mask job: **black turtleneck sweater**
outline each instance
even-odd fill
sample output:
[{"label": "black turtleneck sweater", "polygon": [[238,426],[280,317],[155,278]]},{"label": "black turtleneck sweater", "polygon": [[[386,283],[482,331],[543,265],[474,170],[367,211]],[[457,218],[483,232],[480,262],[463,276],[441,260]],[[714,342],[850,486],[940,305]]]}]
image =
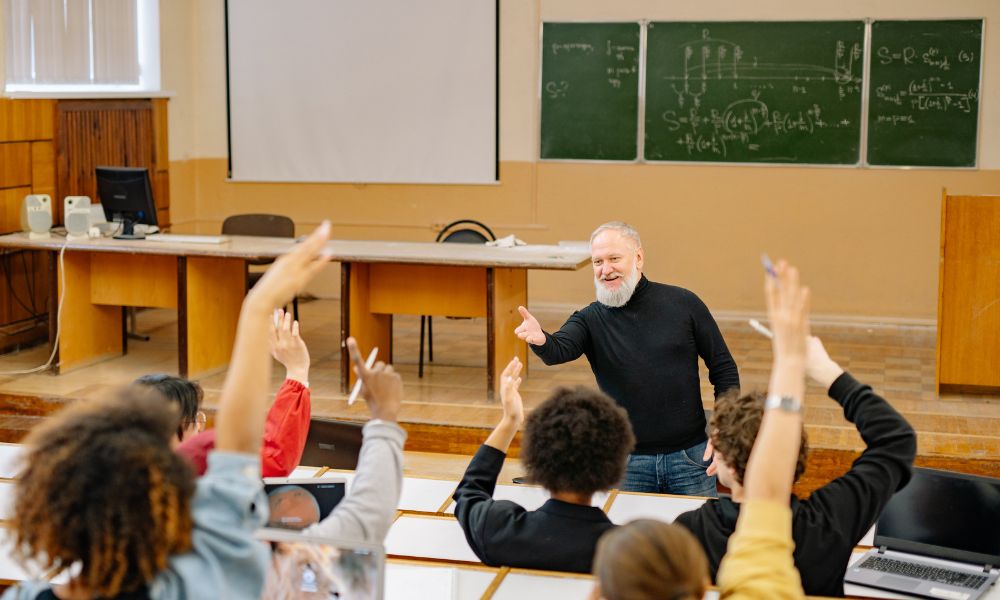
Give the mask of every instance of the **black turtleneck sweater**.
[{"label": "black turtleneck sweater", "polygon": [[548,365],[564,363],[586,354],[600,388],[628,411],[637,440],[635,454],[669,453],[688,448],[705,440],[705,420],[701,396],[698,357],[705,361],[716,396],[740,385],[737,367],[709,310],[695,294],[683,288],[651,282],[643,275],[630,299],[623,307],[611,308],[596,302],[574,313],[555,334],[545,333],[546,341],[542,346],[529,346]]}]

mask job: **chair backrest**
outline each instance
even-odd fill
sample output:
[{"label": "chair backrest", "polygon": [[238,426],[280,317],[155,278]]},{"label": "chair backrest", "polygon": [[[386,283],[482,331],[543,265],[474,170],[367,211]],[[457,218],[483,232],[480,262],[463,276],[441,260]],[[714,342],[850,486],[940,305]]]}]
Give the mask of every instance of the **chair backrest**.
[{"label": "chair backrest", "polygon": [[242,214],[229,216],[224,221],[222,227],[222,235],[237,235],[267,237],[281,237],[290,238],[295,237],[295,226],[291,218],[282,215],[264,214]]},{"label": "chair backrest", "polygon": [[435,242],[454,243],[480,244],[490,241],[495,241],[496,237],[490,228],[481,222],[469,219],[461,219],[448,224],[440,231],[436,238]]}]

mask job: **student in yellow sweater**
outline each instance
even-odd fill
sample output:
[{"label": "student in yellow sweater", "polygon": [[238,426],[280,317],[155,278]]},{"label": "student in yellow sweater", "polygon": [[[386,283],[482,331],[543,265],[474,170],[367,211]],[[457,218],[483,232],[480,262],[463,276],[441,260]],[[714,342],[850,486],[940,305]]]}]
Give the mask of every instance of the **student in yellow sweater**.
[{"label": "student in yellow sweater", "polygon": [[[788,504],[801,440],[801,404],[805,389],[805,368],[809,323],[809,290],[800,284],[797,270],[782,261],[764,283],[769,317],[774,334],[774,359],[764,417],[745,471],[745,496],[736,529],[720,567],[717,579],[722,599],[743,600],[804,598],[803,589],[792,559],[791,512]],[[673,600],[699,600],[709,582],[706,560],[698,543],[679,526],[653,521],[637,521],[607,533],[598,544],[594,567],[597,583],[591,597],[607,600],[669,598]]]}]

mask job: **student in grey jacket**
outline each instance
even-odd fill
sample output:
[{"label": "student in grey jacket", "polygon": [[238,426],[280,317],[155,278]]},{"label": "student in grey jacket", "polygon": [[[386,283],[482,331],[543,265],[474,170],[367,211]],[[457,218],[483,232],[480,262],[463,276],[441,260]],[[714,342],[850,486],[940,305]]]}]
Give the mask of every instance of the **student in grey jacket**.
[{"label": "student in grey jacket", "polygon": [[215,450],[209,457],[207,474],[196,482],[190,466],[169,447],[180,419],[161,398],[150,398],[150,391],[129,387],[118,396],[78,402],[42,424],[28,436],[24,471],[16,487],[13,521],[16,554],[22,563],[33,562],[41,573],[59,567],[70,571],[69,583],[52,588],[47,582],[28,582],[7,591],[4,600],[123,598],[182,599],[259,598],[269,564],[268,547],[253,539],[253,532],[266,521],[268,506],[260,477],[260,449],[267,410],[271,363],[267,339],[274,309],[285,304],[328,263],[322,251],[331,231],[326,222],[304,242],[275,262],[243,302],[229,370],[220,397]]},{"label": "student in grey jacket", "polygon": [[372,418],[363,428],[363,441],[358,463],[349,493],[323,521],[306,529],[304,533],[341,540],[382,543],[396,513],[402,487],[403,459],[402,452],[407,433],[396,424],[403,393],[402,380],[392,367],[379,362],[369,369],[365,365],[354,339],[348,338],[348,348],[355,370],[362,382],[361,396],[366,400]]}]

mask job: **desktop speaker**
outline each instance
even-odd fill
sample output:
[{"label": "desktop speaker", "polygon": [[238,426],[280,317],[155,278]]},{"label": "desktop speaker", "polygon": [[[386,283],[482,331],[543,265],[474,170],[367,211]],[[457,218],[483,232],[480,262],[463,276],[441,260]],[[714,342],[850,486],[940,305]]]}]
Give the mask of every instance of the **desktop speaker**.
[{"label": "desktop speaker", "polygon": [[90,208],[91,202],[89,197],[85,196],[68,196],[64,198],[64,220],[67,233],[67,239],[74,240],[82,240],[90,238],[88,234],[90,227],[91,213]]},{"label": "desktop speaker", "polygon": [[50,237],[49,230],[52,226],[52,205],[50,196],[45,194],[33,194],[25,196],[22,206],[21,216],[22,228],[29,233],[30,239],[44,239]]}]

